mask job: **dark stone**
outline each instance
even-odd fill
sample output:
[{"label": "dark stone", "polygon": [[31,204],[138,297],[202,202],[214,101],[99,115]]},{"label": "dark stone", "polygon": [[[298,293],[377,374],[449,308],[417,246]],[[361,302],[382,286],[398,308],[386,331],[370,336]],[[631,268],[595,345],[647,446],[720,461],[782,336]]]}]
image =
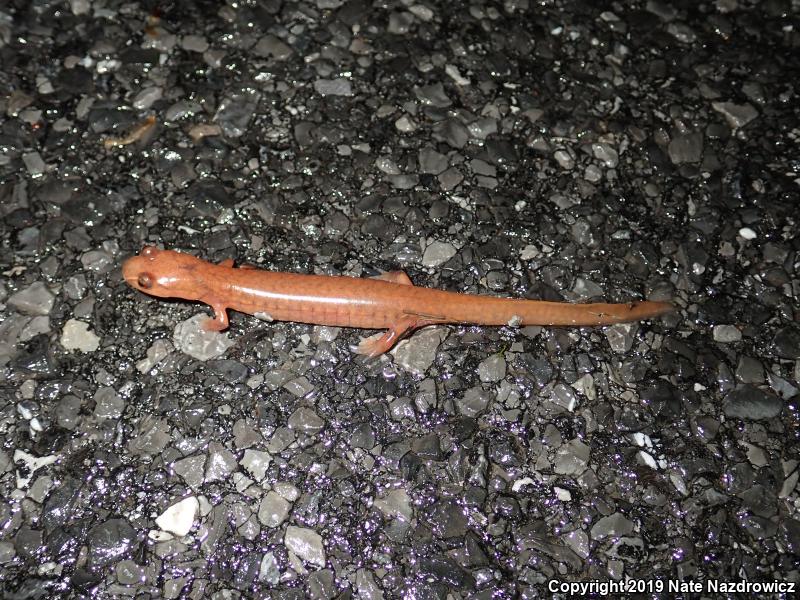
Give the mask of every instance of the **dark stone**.
[{"label": "dark stone", "polygon": [[238,361],[226,359],[208,361],[209,370],[218,375],[227,382],[233,384],[244,381],[247,377],[249,372],[247,367]]},{"label": "dark stone", "polygon": [[793,325],[787,325],[776,332],[772,344],[776,355],[782,358],[794,360],[800,358],[800,328]]},{"label": "dark stone", "polygon": [[26,371],[34,376],[49,377],[57,375],[59,371],[59,365],[52,350],[50,340],[47,334],[40,334],[31,339],[17,355],[12,362],[13,367]]},{"label": "dark stone", "polygon": [[724,400],[723,408],[725,416],[750,420],[760,420],[774,418],[781,413],[784,403],[779,397],[747,384],[738,387],[729,393]]},{"label": "dark stone", "polygon": [[93,527],[89,534],[89,564],[91,568],[98,568],[117,562],[128,555],[137,539],[137,533],[125,519],[119,518],[112,518]]}]

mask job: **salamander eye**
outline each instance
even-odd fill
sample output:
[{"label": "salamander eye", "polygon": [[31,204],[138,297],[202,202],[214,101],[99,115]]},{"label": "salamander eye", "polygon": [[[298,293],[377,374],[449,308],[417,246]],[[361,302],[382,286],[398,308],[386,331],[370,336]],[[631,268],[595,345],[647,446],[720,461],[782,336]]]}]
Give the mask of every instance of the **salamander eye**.
[{"label": "salamander eye", "polygon": [[137,282],[140,287],[144,289],[150,289],[153,284],[151,276],[147,274],[143,273],[139,275]]},{"label": "salamander eye", "polygon": [[141,252],[141,256],[146,257],[152,257],[156,255],[157,251],[156,247],[150,246],[144,246]]}]

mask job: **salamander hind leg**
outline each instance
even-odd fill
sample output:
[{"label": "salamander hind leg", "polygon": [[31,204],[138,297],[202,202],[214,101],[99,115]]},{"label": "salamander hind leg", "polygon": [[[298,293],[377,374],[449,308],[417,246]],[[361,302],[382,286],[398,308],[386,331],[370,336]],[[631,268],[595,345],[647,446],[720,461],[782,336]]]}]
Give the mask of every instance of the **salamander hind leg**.
[{"label": "salamander hind leg", "polygon": [[407,333],[416,327],[416,322],[409,319],[404,319],[395,324],[384,333],[375,335],[362,339],[355,351],[358,354],[365,355],[369,357],[375,357],[387,352]]},{"label": "salamander hind leg", "polygon": [[401,270],[389,271],[381,273],[370,278],[374,279],[404,285],[413,286],[413,283],[405,272]]},{"label": "salamander hind leg", "polygon": [[[221,261],[218,266],[226,268],[235,268],[234,260],[231,258]],[[259,267],[249,264],[243,264],[238,267],[240,269],[256,269]]]},{"label": "salamander hind leg", "polygon": [[226,306],[211,305],[215,314],[214,318],[210,318],[203,323],[203,328],[208,331],[217,331],[217,332],[225,330],[229,325],[229,321]]}]

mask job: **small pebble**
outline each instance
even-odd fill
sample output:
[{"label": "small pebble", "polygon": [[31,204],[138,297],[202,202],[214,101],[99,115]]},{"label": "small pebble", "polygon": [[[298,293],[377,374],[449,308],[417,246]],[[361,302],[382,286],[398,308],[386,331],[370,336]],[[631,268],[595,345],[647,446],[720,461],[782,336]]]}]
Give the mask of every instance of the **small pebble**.
[{"label": "small pebble", "polygon": [[186,35],[181,40],[181,45],[183,49],[194,52],[203,53],[209,48],[209,43],[204,37],[195,35]]},{"label": "small pebble", "polygon": [[712,102],[712,108],[724,116],[731,128],[736,129],[744,127],[758,116],[758,112],[753,106],[748,103],[742,104],[738,104],[730,102]]},{"label": "small pebble", "polygon": [[327,96],[352,96],[353,94],[352,85],[349,79],[342,78],[332,79],[334,80],[324,79],[318,79],[314,84],[314,88],[320,95]]},{"label": "small pebble", "polygon": [[290,525],[287,527],[284,539],[284,543],[289,550],[298,556],[302,560],[320,567],[324,567],[326,562],[326,557],[322,538],[317,532],[312,529]]},{"label": "small pebble", "polygon": [[7,304],[19,312],[28,315],[39,315],[46,316],[52,311],[55,300],[55,296],[47,287],[43,282],[35,282],[29,286],[11,295],[8,299]]},{"label": "small pebble", "polygon": [[730,343],[742,340],[742,335],[740,329],[732,325],[716,325],[713,329],[713,339],[718,342],[725,343]]},{"label": "small pebble", "polygon": [[267,527],[271,528],[275,528],[281,525],[287,518],[291,507],[290,503],[274,491],[270,491],[265,495],[260,504],[258,511],[258,518],[261,523]]},{"label": "small pebble", "polygon": [[46,165],[40,154],[37,152],[29,152],[22,155],[23,162],[27,170],[28,174],[35,178],[43,175],[46,169]]},{"label": "small pebble", "polygon": [[748,227],[744,227],[739,230],[739,236],[746,240],[751,240],[756,239],[757,235],[755,231]]},{"label": "small pebble", "polygon": [[440,241],[432,241],[425,249],[422,259],[422,265],[430,268],[437,267],[445,263],[456,254],[457,250],[452,243]]},{"label": "small pebble", "polygon": [[70,319],[65,324],[62,331],[60,342],[63,347],[69,351],[78,351],[86,353],[95,351],[99,348],[100,338],[93,332],[89,329],[89,325],[85,322],[74,319]]},{"label": "small pebble", "polygon": [[478,365],[477,373],[481,381],[487,383],[497,382],[504,378],[506,373],[506,363],[504,359],[500,354],[489,356]]},{"label": "small pebble", "polygon": [[198,360],[205,361],[222,356],[234,343],[226,333],[204,330],[203,325],[209,318],[205,313],[199,313],[178,324],[174,331],[173,342],[176,348]]},{"label": "small pebble", "polygon": [[156,519],[156,525],[162,530],[174,534],[175,536],[182,537],[188,534],[192,527],[195,518],[199,510],[199,500],[194,496],[189,496],[170,506],[160,515]]}]

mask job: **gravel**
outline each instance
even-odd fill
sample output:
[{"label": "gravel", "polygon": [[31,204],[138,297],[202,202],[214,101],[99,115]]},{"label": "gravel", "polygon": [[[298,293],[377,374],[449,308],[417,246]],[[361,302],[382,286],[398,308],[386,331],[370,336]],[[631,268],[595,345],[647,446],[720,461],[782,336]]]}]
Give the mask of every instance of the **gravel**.
[{"label": "gravel", "polygon": [[[548,582],[800,582],[799,408],[800,370],[797,118],[797,3],[789,1],[684,3],[446,2],[369,3],[358,0],[200,3],[70,0],[8,1],[0,11],[0,598],[535,598],[552,596]],[[146,243],[277,271],[365,277],[402,268],[419,287],[560,301],[670,299],[677,311],[654,321],[600,328],[433,326],[415,332],[386,355],[369,361],[350,350],[372,332],[279,322],[231,311],[231,328],[221,333],[200,330],[211,311],[197,302],[149,298],[124,284],[119,265]]]}]

